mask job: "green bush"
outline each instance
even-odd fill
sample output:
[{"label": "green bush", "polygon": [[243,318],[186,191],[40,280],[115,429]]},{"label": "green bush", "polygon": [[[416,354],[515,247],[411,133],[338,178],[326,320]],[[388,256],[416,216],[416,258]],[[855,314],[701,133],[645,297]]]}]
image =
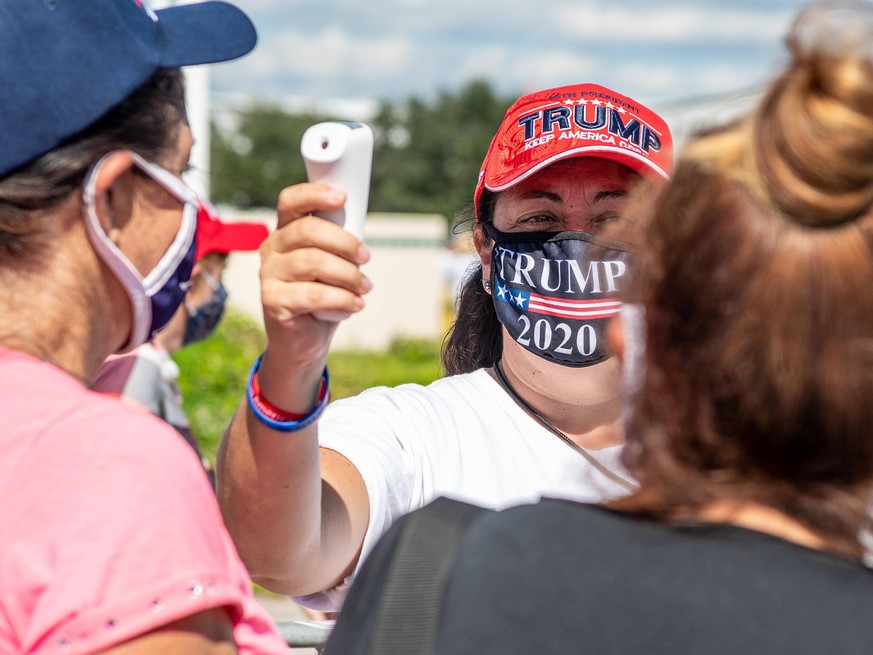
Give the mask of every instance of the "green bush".
[{"label": "green bush", "polygon": [[[221,436],[243,397],[248,374],[253,363],[265,346],[265,336],[257,323],[239,312],[228,310],[215,333],[207,340],[181,349],[173,356],[181,370],[179,383],[183,396],[184,408],[204,455],[213,461]],[[381,385],[392,386],[408,382],[427,384],[442,375],[439,359],[439,340],[396,339],[385,352],[332,352],[328,357],[332,400],[354,395],[369,387]]]},{"label": "green bush", "polygon": [[363,351],[358,352],[342,351],[331,352],[328,358],[328,365],[330,372],[332,398],[337,399],[355,395],[368,388],[375,386],[395,386],[405,383],[427,384],[443,375],[439,360],[439,342],[427,340],[395,339],[385,352],[375,352]]},{"label": "green bush", "polygon": [[179,385],[183,396],[183,406],[204,455],[213,461],[221,436],[243,397],[248,374],[253,363],[265,346],[265,337],[259,325],[241,313],[228,310],[213,335],[204,341],[180,349],[173,357],[180,367]]}]

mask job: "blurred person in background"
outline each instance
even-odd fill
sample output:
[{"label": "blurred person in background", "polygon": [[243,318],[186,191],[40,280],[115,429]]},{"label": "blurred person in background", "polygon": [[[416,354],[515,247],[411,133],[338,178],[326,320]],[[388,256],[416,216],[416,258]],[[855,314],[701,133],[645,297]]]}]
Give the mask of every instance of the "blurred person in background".
[{"label": "blurred person in background", "polygon": [[135,0],[6,0],[0,4],[0,126],[0,391],[3,425],[0,441],[0,580],[0,652],[7,653],[218,653],[279,653],[288,650],[274,625],[254,600],[248,575],[223,525],[217,503],[197,458],[167,423],[88,389],[108,356],[146,343],[170,320],[182,303],[194,263],[196,218],[200,201],[181,177],[190,156],[192,137],[187,123],[181,66],[223,61],[243,56],[256,45],[256,31],[247,16],[230,4],[209,1],[155,12]]},{"label": "blurred person in background", "polygon": [[439,261],[439,272],[442,279],[442,327],[445,333],[449,332],[457,317],[457,313],[460,296],[463,286],[473,269],[477,268],[479,261],[471,236],[468,232],[455,232],[455,227],[446,242]]},{"label": "blurred person in background", "polygon": [[442,353],[448,377],[431,384],[372,389],[326,407],[329,397],[326,358],[337,323],[322,316],[360,311],[371,285],[358,268],[370,257],[365,245],[336,225],[309,214],[343,205],[343,193],[318,184],[295,185],[279,195],[279,228],[262,246],[262,293],[268,346],[251,373],[247,394],[218,451],[218,496],[226,522],[255,581],[270,590],[289,594],[316,610],[336,610],[355,569],[394,520],[443,494],[497,508],[532,501],[544,495],[598,501],[627,494],[637,487],[618,459],[622,442],[619,365],[607,350],[602,329],[621,304],[609,297],[623,283],[628,245],[601,237],[606,226],[622,220],[629,190],[636,184],[660,184],[669,172],[672,148],[670,130],[660,117],[636,101],[597,84],[577,84],[524,95],[509,108],[486,154],[474,198],[474,243],[480,262],[462,290],[457,321]]},{"label": "blurred person in background", "polygon": [[[680,158],[671,181],[658,197],[631,205],[640,221],[639,249],[621,317],[611,325],[611,340],[624,362],[626,441],[623,460],[641,487],[636,493],[600,507],[553,499],[496,513],[482,511],[464,535],[442,599],[434,647],[415,651],[464,655],[586,652],[603,653],[801,655],[870,653],[873,625],[863,618],[873,602],[873,572],[862,564],[872,525],[869,512],[873,487],[873,160],[873,4],[849,0],[813,5],[798,16],[788,38],[791,60],[747,118],[694,139]],[[358,576],[326,649],[333,654],[367,653],[388,564],[405,536],[403,521],[384,538]],[[396,589],[409,603],[416,590]]]},{"label": "blurred person in background", "polygon": [[214,332],[225,310],[227,293],[221,279],[231,251],[256,251],[269,233],[267,226],[257,223],[221,221],[214,207],[202,200],[197,220],[195,263],[190,284],[183,303],[169,322],[153,339],[127,353],[111,356],[101,369],[91,388],[96,391],[117,395],[130,405],[149,412],[164,420],[176,429],[196,452],[213,483],[212,463],[202,455],[182,405],[182,396],[177,383],[181,371],[171,355],[183,347],[204,340]]}]

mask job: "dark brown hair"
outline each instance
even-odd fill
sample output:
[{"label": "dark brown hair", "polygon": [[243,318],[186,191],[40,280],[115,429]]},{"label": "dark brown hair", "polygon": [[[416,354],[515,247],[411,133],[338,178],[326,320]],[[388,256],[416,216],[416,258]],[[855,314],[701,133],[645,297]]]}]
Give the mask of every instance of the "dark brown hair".
[{"label": "dark brown hair", "polygon": [[[442,364],[447,375],[455,375],[493,366],[502,357],[502,328],[495,311],[491,297],[482,287],[482,267],[480,263],[467,275],[459,294],[456,319],[450,328],[444,340],[441,354]],[[480,199],[480,223],[493,223],[497,194],[485,189]],[[456,228],[474,225],[476,220],[471,205],[461,217]],[[487,234],[482,237],[487,240]]]},{"label": "dark brown hair", "polygon": [[[870,525],[867,511],[873,473],[873,116],[873,65],[853,48],[840,52],[808,24],[824,18],[808,11],[797,20],[788,42],[793,60],[747,119],[697,138],[683,153],[672,181],[653,204],[639,205],[647,249],[640,253],[632,299],[640,303],[645,311],[645,356],[641,385],[631,398],[625,462],[641,483],[641,491],[616,507],[666,517],[725,498],[761,503],[787,514],[823,538],[831,551],[857,559],[862,556],[859,533]],[[866,15],[868,37],[873,21]]]},{"label": "dark brown hair", "polygon": [[40,238],[44,228],[44,221],[52,219],[49,210],[79,189],[88,170],[105,154],[116,149],[132,149],[146,158],[160,163],[170,155],[175,147],[179,127],[185,120],[184,83],[181,70],[165,70],[158,72],[94,124],[54,150],[0,179],[0,265],[21,265],[23,259],[32,260],[44,244]]}]

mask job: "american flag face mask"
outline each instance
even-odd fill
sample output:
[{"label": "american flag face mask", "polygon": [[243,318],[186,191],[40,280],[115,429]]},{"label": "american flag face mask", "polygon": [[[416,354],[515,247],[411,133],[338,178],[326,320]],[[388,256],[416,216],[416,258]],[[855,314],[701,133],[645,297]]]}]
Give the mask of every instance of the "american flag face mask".
[{"label": "american flag face mask", "polygon": [[491,261],[491,292],[498,319],[514,340],[527,350],[547,360],[569,367],[584,367],[608,359],[605,331],[608,320],[620,312],[621,304],[615,296],[622,289],[627,271],[628,245],[582,231],[548,232],[501,232],[488,223],[484,229],[494,242]]}]

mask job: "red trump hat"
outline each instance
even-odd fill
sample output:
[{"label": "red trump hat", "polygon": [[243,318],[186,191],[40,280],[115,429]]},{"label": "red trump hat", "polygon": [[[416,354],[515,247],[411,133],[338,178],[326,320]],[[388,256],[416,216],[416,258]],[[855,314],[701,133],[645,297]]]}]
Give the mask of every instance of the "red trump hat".
[{"label": "red trump hat", "polygon": [[226,223],[219,219],[217,210],[208,202],[201,200],[201,209],[198,213],[197,221],[195,261],[199,261],[202,257],[214,252],[226,254],[235,251],[248,251],[257,250],[269,234],[268,228],[261,223],[243,222]]},{"label": "red trump hat", "polygon": [[598,157],[618,162],[648,178],[666,179],[670,173],[673,147],[671,134],[667,123],[653,111],[628,97],[596,84],[577,84],[540,91],[519,98],[508,110],[489,148],[481,168],[474,196],[476,214],[479,218],[479,202],[484,189],[497,192],[508,189],[542,169],[562,159],[580,156]]}]

